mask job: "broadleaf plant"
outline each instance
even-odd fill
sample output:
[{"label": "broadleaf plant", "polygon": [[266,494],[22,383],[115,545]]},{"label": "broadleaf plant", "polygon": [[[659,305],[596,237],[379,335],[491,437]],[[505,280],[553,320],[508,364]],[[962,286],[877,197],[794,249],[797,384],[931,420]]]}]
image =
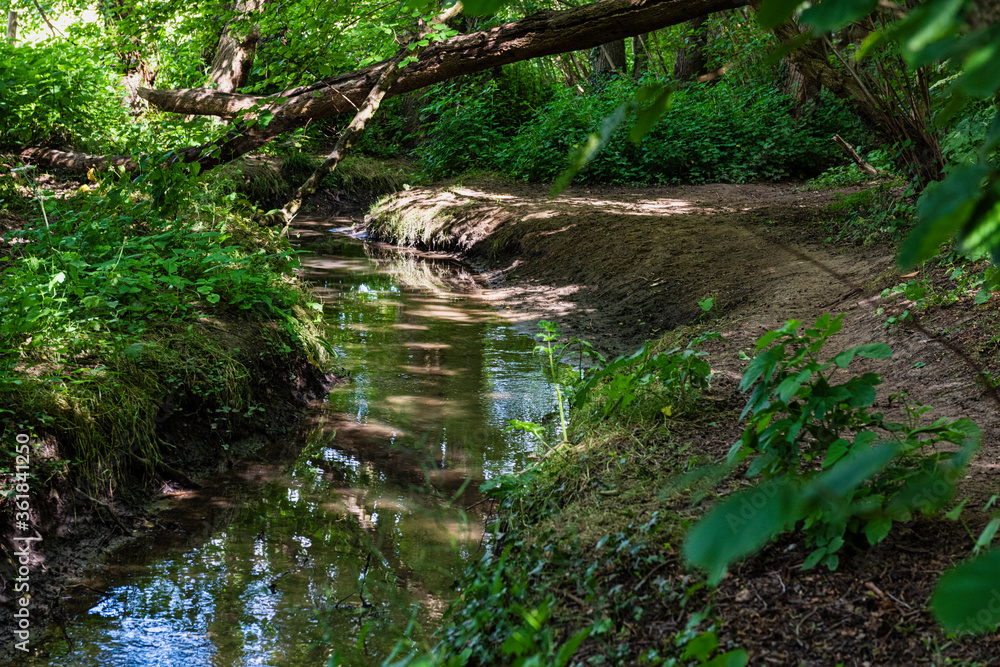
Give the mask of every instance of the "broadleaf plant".
[{"label": "broadleaf plant", "polygon": [[[761,484],[737,493],[714,508],[689,534],[684,547],[688,561],[708,571],[712,581],[718,581],[730,563],[755,551],[774,535],[799,526],[813,550],[802,565],[806,569],[821,563],[835,570],[846,535],[863,535],[871,545],[886,539],[894,521],[910,520],[915,509],[929,514],[940,510],[952,496],[954,485],[978,448],[982,433],[970,419],[939,419],[928,425],[920,425],[920,417],[931,408],[904,404],[906,423],[888,422],[881,413],[872,412],[880,375],[868,372],[836,382],[836,376],[858,357],[881,359],[891,357],[891,348],[879,342],[852,347],[824,360],[820,353],[827,340],[841,329],[841,316],[822,315],[813,326],[798,333],[801,323],[793,320],[761,337],[740,385],[744,391],[752,390],[742,416],[751,418],[729,454],[731,464],[750,459],[747,476],[763,478]],[[938,447],[942,442],[958,445],[947,450]]]}]

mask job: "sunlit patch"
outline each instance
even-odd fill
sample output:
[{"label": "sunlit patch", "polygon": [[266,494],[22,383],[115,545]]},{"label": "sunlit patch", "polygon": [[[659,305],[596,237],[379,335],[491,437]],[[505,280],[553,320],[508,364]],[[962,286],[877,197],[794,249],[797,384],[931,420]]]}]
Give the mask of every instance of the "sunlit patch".
[{"label": "sunlit patch", "polygon": [[448,349],[452,347],[450,344],[438,342],[430,342],[408,341],[403,343],[404,347],[417,349],[430,350]]},{"label": "sunlit patch", "polygon": [[385,398],[384,401],[396,407],[416,406],[425,407],[435,407],[448,406],[450,402],[443,399],[433,397],[413,395],[394,395]]},{"label": "sunlit patch", "polygon": [[444,368],[440,366],[427,366],[401,365],[400,368],[410,373],[426,375],[451,376],[459,375],[464,369],[456,369]]}]

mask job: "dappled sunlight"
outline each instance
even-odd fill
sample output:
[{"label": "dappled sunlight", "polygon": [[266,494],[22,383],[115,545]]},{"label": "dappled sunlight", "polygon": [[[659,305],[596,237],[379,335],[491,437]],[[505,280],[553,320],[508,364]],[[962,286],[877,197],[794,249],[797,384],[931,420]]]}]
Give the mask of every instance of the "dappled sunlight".
[{"label": "dappled sunlight", "polygon": [[423,366],[407,365],[403,365],[399,368],[409,373],[425,375],[452,376],[459,375],[464,369],[458,369],[444,368],[439,366],[427,365]]},{"label": "dappled sunlight", "polygon": [[429,342],[410,341],[402,343],[403,347],[426,350],[435,350],[448,349],[452,347],[450,344],[439,342]]}]

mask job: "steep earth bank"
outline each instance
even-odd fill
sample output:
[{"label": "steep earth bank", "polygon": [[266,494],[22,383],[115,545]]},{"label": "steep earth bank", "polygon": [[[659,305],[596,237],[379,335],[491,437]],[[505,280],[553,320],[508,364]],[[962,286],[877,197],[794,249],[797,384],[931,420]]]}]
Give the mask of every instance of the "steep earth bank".
[{"label": "steep earth bank", "polygon": [[[998,489],[994,472],[1000,463],[1000,444],[997,440],[998,400],[986,374],[997,371],[999,320],[994,298],[977,306],[973,291],[956,290],[943,266],[905,273],[896,268],[891,248],[826,244],[825,207],[837,199],[836,192],[806,192],[789,185],[718,185],[660,188],[572,188],[553,201],[544,187],[483,181],[443,187],[414,188],[381,201],[356,228],[377,239],[454,253],[480,268],[492,288],[483,294],[529,333],[541,317],[557,321],[565,334],[588,340],[609,355],[633,350],[650,337],[685,344],[697,331],[719,331],[726,339],[706,346],[716,376],[709,394],[713,412],[694,424],[666,421],[671,439],[718,461],[739,435],[738,413],[746,399],[736,387],[746,364],[738,352],[753,354],[755,341],[791,317],[810,324],[823,313],[845,313],[843,331],[831,339],[829,352],[871,341],[887,342],[895,351],[891,360],[858,360],[849,372],[871,371],[883,374],[875,407],[897,422],[905,418],[898,395],[935,408],[929,417],[972,418],[983,430],[983,444],[960,490],[968,499],[962,522],[920,520],[896,527],[888,543],[846,554],[836,572],[800,569],[807,551],[789,537],[738,567],[711,598],[720,615],[722,643],[749,649],[752,664],[897,664],[948,659],[992,660],[998,647],[997,636],[951,643],[935,625],[925,605],[939,573],[966,556],[986,519],[981,509]],[[934,294],[952,293],[930,309],[919,309],[902,297],[880,297],[883,288],[922,278]],[[591,597],[569,590],[561,619],[609,612]],[[621,489],[634,501],[636,526],[662,507],[653,490]],[[636,632],[632,638],[647,649],[663,639],[663,634]],[[661,619],[642,619],[647,627],[677,627],[670,608]],[[917,313],[915,322],[890,324],[887,318],[908,308]],[[608,648],[592,637],[580,651],[596,656]],[[597,505],[606,489],[587,491]],[[704,312],[697,302],[712,298],[713,308]],[[629,451],[627,435],[616,451]],[[734,479],[723,495],[744,483]],[[650,456],[648,445],[635,455]]]}]

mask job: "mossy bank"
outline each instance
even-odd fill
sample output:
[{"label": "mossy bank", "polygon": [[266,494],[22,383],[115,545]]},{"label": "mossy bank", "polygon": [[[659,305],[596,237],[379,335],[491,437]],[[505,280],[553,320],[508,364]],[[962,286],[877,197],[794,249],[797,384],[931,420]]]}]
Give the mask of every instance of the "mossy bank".
[{"label": "mossy bank", "polygon": [[[180,170],[169,181],[154,183],[93,173],[83,185],[41,175],[10,188],[0,237],[0,400],[0,514],[4,533],[0,602],[11,612],[27,598],[32,632],[40,632],[49,616],[59,612],[59,587],[104,548],[140,525],[144,505],[158,494],[197,487],[197,477],[223,470],[235,461],[264,455],[285,447],[304,407],[330,388],[335,353],[325,339],[319,308],[307,287],[296,278],[297,257],[286,240],[250,220],[250,208],[215,188],[201,189]],[[10,624],[0,630],[5,650],[13,645]]]}]

